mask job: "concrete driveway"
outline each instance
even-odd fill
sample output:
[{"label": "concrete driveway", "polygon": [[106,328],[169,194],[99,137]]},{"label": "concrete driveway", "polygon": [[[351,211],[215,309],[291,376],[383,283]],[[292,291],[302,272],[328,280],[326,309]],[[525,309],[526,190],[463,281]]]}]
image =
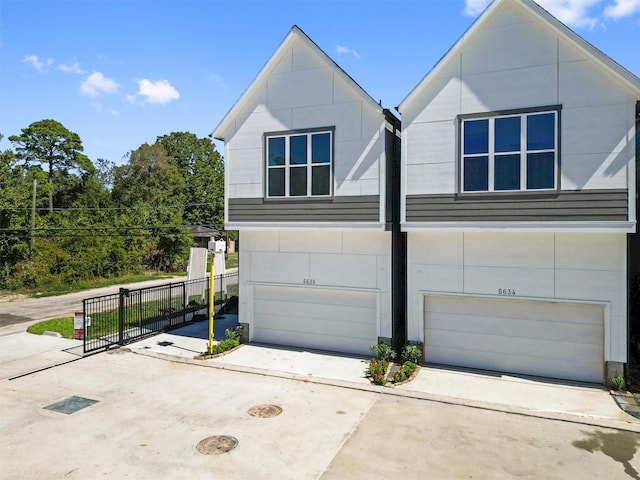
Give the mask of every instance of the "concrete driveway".
[{"label": "concrete driveway", "polygon": [[[216,368],[140,355],[122,348],[0,383],[0,455],[3,479],[77,478],[196,479],[440,479],[553,479],[594,478],[619,479],[638,478],[640,433],[484,409],[355,388],[349,388],[261,374]],[[203,455],[195,447],[204,438],[223,435],[237,438],[237,448],[221,455]],[[76,395],[97,402],[72,414],[56,412],[44,408]],[[281,407],[283,413],[272,418],[256,418],[247,413],[251,407],[272,403]]]}]

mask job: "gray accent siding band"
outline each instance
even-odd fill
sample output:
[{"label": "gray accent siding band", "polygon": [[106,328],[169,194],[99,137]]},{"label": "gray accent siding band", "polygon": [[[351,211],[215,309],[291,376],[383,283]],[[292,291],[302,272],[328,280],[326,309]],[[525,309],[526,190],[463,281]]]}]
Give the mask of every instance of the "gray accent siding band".
[{"label": "gray accent siding band", "polygon": [[228,215],[227,222],[364,222],[378,222],[380,217],[380,197],[376,195],[370,196],[357,196],[337,197],[329,199],[297,199],[289,198],[281,200],[265,200],[261,198],[250,198],[246,199],[230,198],[228,202]]},{"label": "gray accent siding band", "polygon": [[507,195],[474,197],[450,195],[411,195],[406,197],[406,222],[413,222],[528,221],[628,221],[628,193],[626,189],[606,190],[563,191],[551,194]]}]

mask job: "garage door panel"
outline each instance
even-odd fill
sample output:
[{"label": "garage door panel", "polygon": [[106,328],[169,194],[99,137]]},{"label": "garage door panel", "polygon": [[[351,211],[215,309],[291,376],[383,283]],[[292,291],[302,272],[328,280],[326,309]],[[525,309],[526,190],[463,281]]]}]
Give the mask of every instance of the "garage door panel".
[{"label": "garage door panel", "polygon": [[[600,326],[602,322],[602,316],[601,307],[590,305],[566,304],[540,301],[536,302],[505,299],[501,300],[481,299],[474,299],[473,314],[479,317],[506,318],[517,318],[528,320],[557,322],[559,318],[568,323],[582,323]],[[469,314],[468,303],[459,301],[461,297],[441,297],[427,297],[425,312],[451,314]],[[501,302],[500,309],[495,309],[495,302]],[[535,302],[535,309],[527,308]]]},{"label": "garage door panel", "polygon": [[253,287],[253,312],[252,337],[254,341],[352,353],[369,354],[371,345],[377,343],[378,314],[377,293],[348,290],[338,290],[309,287],[289,287],[257,285]]},{"label": "garage door panel", "polygon": [[356,339],[349,337],[343,337],[338,335],[316,334],[313,338],[308,335],[290,331],[256,328],[254,334],[256,341],[266,343],[296,347],[317,349],[366,355],[370,353],[370,347],[372,344],[367,340]]},{"label": "garage door panel", "polygon": [[604,354],[603,310],[601,306],[532,301],[449,296],[426,296],[425,301],[425,360],[428,362],[549,377],[602,383],[603,378]]},{"label": "garage door panel", "polygon": [[576,324],[575,322],[535,320],[524,320],[519,318],[503,317],[499,318],[487,317],[480,317],[476,315],[469,315],[442,313],[432,318],[438,319],[430,324],[431,330],[441,330],[455,332],[483,333],[500,331],[503,336],[516,337],[522,336],[525,331],[528,338],[555,341],[563,341],[599,345],[602,335],[602,325],[582,324]]},{"label": "garage door panel", "polygon": [[[352,323],[362,323],[366,325],[370,325],[372,316],[376,315],[375,308],[370,307],[353,307],[322,304],[301,303],[296,301],[290,301],[286,302],[286,311],[283,307],[284,303],[282,301],[262,300],[255,300],[255,308],[263,315],[284,315],[296,318],[302,316],[320,321],[324,319],[332,319]],[[309,312],[311,304],[314,307]]]},{"label": "garage door panel", "polygon": [[572,361],[576,358],[583,358],[593,351],[594,346],[589,344],[573,343],[533,339],[522,337],[513,337],[502,335],[465,333],[461,332],[449,332],[428,330],[427,333],[434,343],[440,347],[453,349],[458,348],[465,351],[490,352],[500,355],[519,355],[534,358],[548,358],[560,361]]},{"label": "garage door panel", "polygon": [[323,319],[312,319],[308,321],[296,315],[289,315],[280,313],[276,315],[260,314],[260,325],[268,325],[270,329],[300,333],[307,333],[313,335],[321,335],[326,334],[332,336],[339,332],[339,336],[366,338],[370,337],[371,323],[347,322],[341,320]]},{"label": "garage door panel", "polygon": [[[506,357],[493,352],[466,351],[457,349],[434,347],[433,356],[441,359],[440,364],[462,367],[468,367],[475,364],[481,364],[483,367],[471,367],[489,370],[511,372],[519,374],[537,376],[545,376],[555,378],[570,379],[589,382],[601,383],[603,374],[603,367],[601,363],[586,363],[569,360],[561,363],[554,359],[548,359],[515,355]],[[541,372],[554,372],[553,375],[541,374]]]}]

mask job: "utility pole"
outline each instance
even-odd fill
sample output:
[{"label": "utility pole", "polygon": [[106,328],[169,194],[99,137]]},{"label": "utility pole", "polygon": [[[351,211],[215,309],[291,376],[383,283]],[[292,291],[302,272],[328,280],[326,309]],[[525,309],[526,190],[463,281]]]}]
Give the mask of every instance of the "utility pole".
[{"label": "utility pole", "polygon": [[33,184],[32,205],[31,224],[30,253],[30,257],[33,257],[34,246],[35,234],[35,226],[36,204],[36,198],[37,180],[33,179]]}]

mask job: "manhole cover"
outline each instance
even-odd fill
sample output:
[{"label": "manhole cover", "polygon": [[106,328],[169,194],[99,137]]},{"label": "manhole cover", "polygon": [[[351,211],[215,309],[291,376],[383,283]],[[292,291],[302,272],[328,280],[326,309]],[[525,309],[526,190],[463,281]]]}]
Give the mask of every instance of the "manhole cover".
[{"label": "manhole cover", "polygon": [[238,445],[238,441],[235,437],[229,436],[212,436],[202,440],[196,445],[196,449],[199,453],[209,455],[214,455],[226,453],[232,450]]},{"label": "manhole cover", "polygon": [[263,418],[268,418],[277,416],[282,413],[282,408],[276,405],[271,405],[260,405],[252,407],[248,411],[249,415],[256,417]]}]

